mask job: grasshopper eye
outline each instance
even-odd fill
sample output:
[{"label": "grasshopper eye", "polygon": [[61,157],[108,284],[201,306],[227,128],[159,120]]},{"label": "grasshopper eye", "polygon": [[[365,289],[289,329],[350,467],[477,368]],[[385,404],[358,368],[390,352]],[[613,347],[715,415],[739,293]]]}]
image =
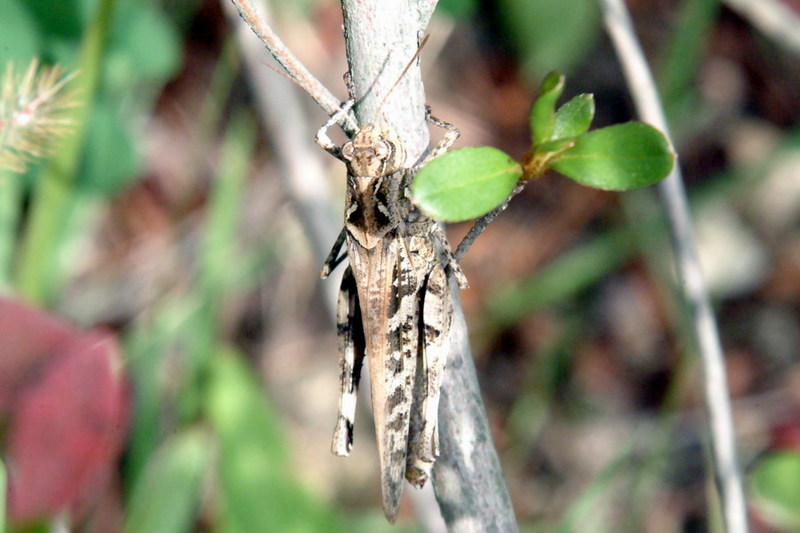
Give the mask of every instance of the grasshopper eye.
[{"label": "grasshopper eye", "polygon": [[385,140],[376,145],[375,153],[376,157],[382,160],[388,159],[392,152],[391,146]]},{"label": "grasshopper eye", "polygon": [[352,160],[354,153],[354,149],[352,141],[347,141],[342,147],[341,153],[344,158],[348,160]]}]

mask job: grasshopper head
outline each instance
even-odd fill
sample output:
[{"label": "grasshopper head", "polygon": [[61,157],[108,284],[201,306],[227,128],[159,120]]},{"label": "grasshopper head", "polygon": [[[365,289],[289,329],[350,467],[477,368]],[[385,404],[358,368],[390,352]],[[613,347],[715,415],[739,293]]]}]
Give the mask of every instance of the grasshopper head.
[{"label": "grasshopper head", "polygon": [[366,125],[359,130],[352,139],[342,146],[342,155],[348,162],[349,169],[354,177],[378,177],[390,175],[403,167],[406,157],[405,150],[395,134],[388,126],[375,123]]}]

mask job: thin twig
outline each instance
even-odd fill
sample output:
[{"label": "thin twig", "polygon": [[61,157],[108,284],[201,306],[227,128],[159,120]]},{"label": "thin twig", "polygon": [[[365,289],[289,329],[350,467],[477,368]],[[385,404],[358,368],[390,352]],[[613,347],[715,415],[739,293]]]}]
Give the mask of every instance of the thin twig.
[{"label": "thin twig", "polygon": [[[313,98],[328,115],[332,115],[339,110],[341,103],[293,54],[273,31],[255,11],[250,4],[249,0],[231,0],[238,11],[240,16],[266,47],[274,58],[286,71],[291,78]],[[349,134],[354,132],[357,126],[351,114],[347,114],[344,118],[345,122],[342,126]]]},{"label": "thin twig", "polygon": [[459,244],[454,254],[457,260],[461,260],[476,239],[488,226],[495,218],[507,208],[512,198],[521,192],[527,184],[527,181],[520,181],[511,192],[503,203],[476,221],[467,234]]},{"label": "thin twig", "polygon": [[[273,143],[284,187],[293,207],[297,213],[317,264],[321,264],[335,238],[339,223],[331,207],[331,194],[319,148],[313,141],[313,133],[308,126],[308,119],[298,98],[299,94],[286,79],[263,67],[266,53],[249,34],[245,26],[237,24],[237,39],[243,55],[247,75],[254,91],[256,105],[260,115],[260,120],[269,133]],[[335,316],[335,308],[338,289],[328,282],[324,287],[326,300],[331,316]],[[227,1],[221,0],[232,20],[236,14]],[[262,20],[261,25],[267,27]]]},{"label": "thin twig", "polygon": [[[698,258],[680,168],[676,165],[675,169],[658,187],[659,197],[666,215],[676,262],[676,269],[687,321],[694,346],[700,355],[704,375],[705,403],[710,425],[710,446],[725,527],[728,533],[746,533],[748,529],[745,501],[735,443],[732,415],[723,355],[715,319]],[[606,28],[612,39],[638,112],[641,118],[664,131],[668,131],[666,120],[650,70],[636,37],[630,17],[622,0],[601,0]]]}]

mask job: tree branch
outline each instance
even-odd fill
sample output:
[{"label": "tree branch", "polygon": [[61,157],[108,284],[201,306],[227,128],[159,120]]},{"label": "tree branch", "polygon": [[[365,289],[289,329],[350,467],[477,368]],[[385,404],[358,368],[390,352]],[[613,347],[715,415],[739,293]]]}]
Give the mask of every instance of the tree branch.
[{"label": "tree branch", "polygon": [[445,379],[443,384],[439,418],[439,429],[441,453],[434,466],[434,486],[442,514],[451,533],[515,533],[518,528],[498,457],[493,445],[492,436],[486,416],[471,352],[468,333],[455,280],[451,280],[450,287],[454,297],[454,312],[451,330],[453,346],[451,356],[448,360]]},{"label": "tree branch", "polygon": [[409,166],[419,158],[427,146],[429,138],[424,109],[425,101],[419,63],[412,64],[391,94],[386,93],[393,86],[420,44],[424,29],[419,26],[419,9],[413,0],[359,1],[343,0],[344,31],[349,69],[357,103],[356,114],[360,125],[377,122],[390,125],[404,145],[408,155]]}]

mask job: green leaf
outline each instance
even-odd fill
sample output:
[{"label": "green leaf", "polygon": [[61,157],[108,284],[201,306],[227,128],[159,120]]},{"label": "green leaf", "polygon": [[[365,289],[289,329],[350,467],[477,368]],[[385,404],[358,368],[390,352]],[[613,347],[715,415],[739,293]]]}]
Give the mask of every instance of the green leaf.
[{"label": "green leaf", "polygon": [[536,145],[552,139],[555,123],[555,105],[563,90],[564,82],[564,75],[558,72],[552,72],[545,77],[541,84],[539,97],[535,101],[531,108],[529,119],[532,136],[532,143]]},{"label": "green leaf", "polygon": [[129,1],[118,2],[110,29],[104,75],[110,91],[125,93],[144,87],[149,89],[135,97],[153,98],[148,84],[164,82],[175,73],[181,61],[180,40],[167,15],[154,2]]},{"label": "green leaf", "polygon": [[760,459],[751,474],[749,486],[753,503],[761,512],[762,516],[771,524],[787,532],[800,530],[800,454],[796,451],[777,451],[769,454]]},{"label": "green leaf", "polygon": [[555,115],[555,122],[553,132],[553,139],[559,139],[580,135],[587,132],[594,116],[595,108],[593,94],[581,94],[576,96],[559,108]]},{"label": "green leaf", "polygon": [[454,222],[467,220],[481,216],[501,204],[513,189],[522,174],[520,165],[504,152],[490,147],[471,147],[448,152],[428,163],[418,173],[412,186],[412,196],[415,203],[429,216],[443,221]]},{"label": "green leaf", "polygon": [[704,56],[704,49],[714,28],[721,6],[719,2],[710,2],[703,0],[694,0],[681,3],[677,11],[677,16],[671,25],[670,31],[672,36],[663,42],[670,43],[662,52],[659,85],[661,95],[668,113],[672,113],[677,105],[689,99],[697,91],[696,76]]},{"label": "green leaf", "polygon": [[145,473],[135,485],[128,507],[124,531],[128,533],[182,533],[190,531],[194,522],[194,511],[198,504],[201,483],[208,463],[210,452],[210,436],[203,430],[191,429],[175,435],[168,440],[149,464]]},{"label": "green leaf", "polygon": [[[242,278],[243,274],[240,269],[231,268],[231,259],[240,254],[238,236],[240,221],[240,208],[245,202],[245,184],[256,143],[257,128],[251,116],[240,112],[233,115],[226,133],[217,171],[217,175],[213,183],[207,210],[206,230],[200,256],[198,281],[212,310],[220,309],[222,295],[231,296],[226,290]],[[219,320],[215,318],[212,325],[216,325]],[[242,264],[241,259],[235,263]]]},{"label": "green leaf", "polygon": [[[238,356],[229,352],[214,357],[211,367],[210,384],[207,396],[209,417],[219,440],[219,471],[217,484],[220,498],[220,522],[218,531],[242,533],[265,531],[296,532],[333,532],[346,530],[326,507],[312,499],[298,483],[290,466],[276,410],[268,404],[253,374]],[[326,445],[315,443],[322,453]]]},{"label": "green leaf", "polygon": [[551,168],[581,184],[604,190],[625,190],[653,185],[668,175],[674,164],[674,155],[666,138],[660,131],[646,124],[637,122],[630,122],[597,130],[574,138],[575,146],[563,152],[551,161]]},{"label": "green leaf", "polygon": [[61,0],[56,2],[48,1],[28,1],[22,3],[36,22],[42,36],[47,36],[51,39],[55,38],[73,41],[79,38],[86,22],[83,17],[84,13],[78,0]]}]

